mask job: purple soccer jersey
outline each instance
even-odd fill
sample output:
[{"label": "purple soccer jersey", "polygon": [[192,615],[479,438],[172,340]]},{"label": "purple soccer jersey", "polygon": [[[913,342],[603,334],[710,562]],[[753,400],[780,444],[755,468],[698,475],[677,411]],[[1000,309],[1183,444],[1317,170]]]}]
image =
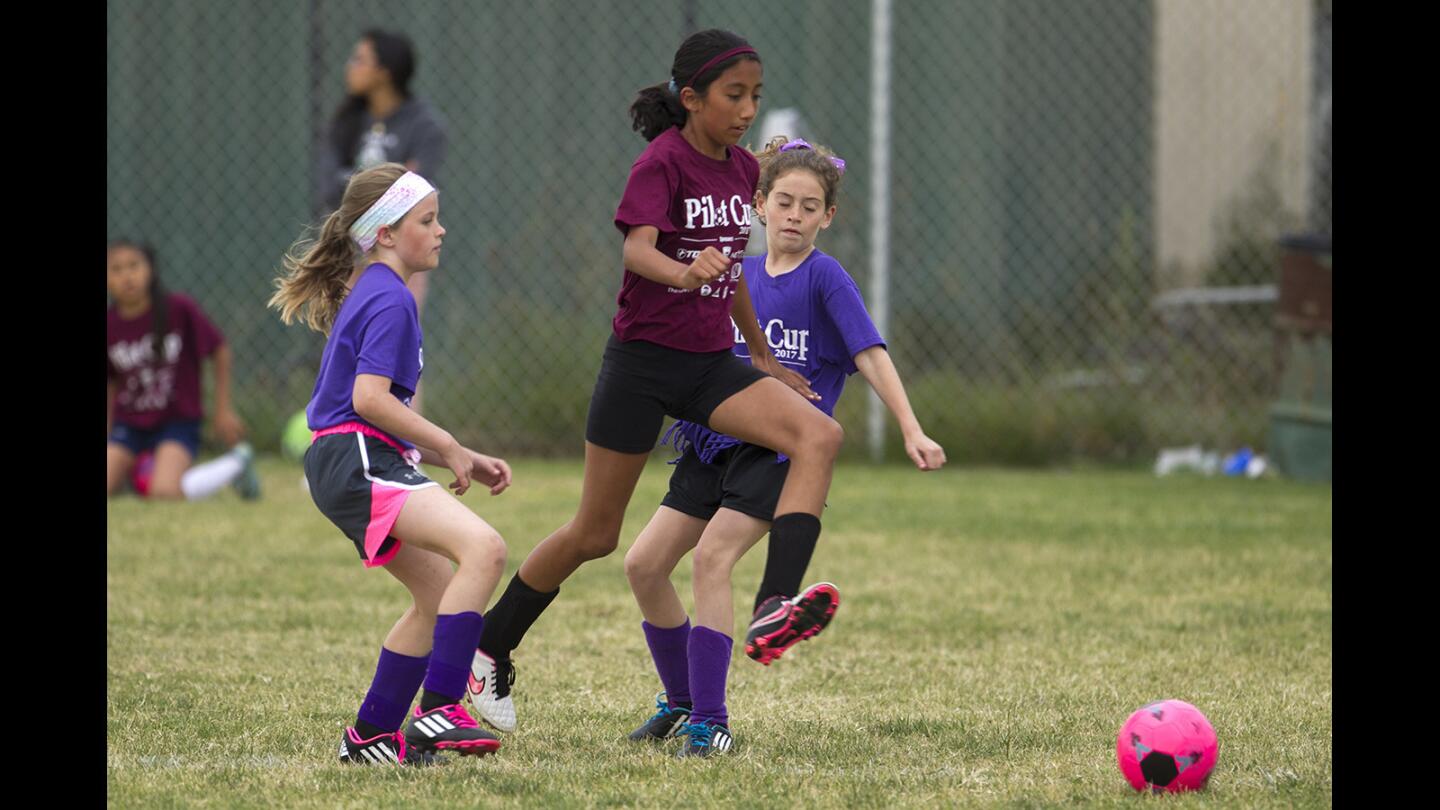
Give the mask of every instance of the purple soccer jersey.
[{"label": "purple soccer jersey", "polygon": [[107,380],[116,386],[114,422],[142,430],[153,430],[173,420],[202,420],[201,363],[224,344],[224,337],[193,300],[183,294],[171,293],[167,295],[167,329],[163,341],[163,357],[158,362],[154,355],[154,308],[133,319],[124,319],[113,305],[107,312]]},{"label": "purple soccer jersey", "polygon": [[[422,338],[415,299],[398,273],[381,262],[367,267],[341,305],[322,356],[321,367],[307,411],[307,421],[311,430],[319,430],[348,422],[368,423],[353,410],[353,392],[355,377],[359,374],[379,375],[391,379],[391,393],[408,406],[418,384],[423,365]],[[403,447],[410,448],[414,445],[392,436]]]},{"label": "purple soccer jersey", "polygon": [[736,260],[728,277],[692,291],[666,286],[625,270],[617,300],[618,310],[611,324],[619,341],[642,340],[689,352],[715,352],[731,347],[729,312],[741,272],[740,262],[750,234],[752,204],[759,175],[758,161],[746,150],[737,146],[727,147],[728,159],[719,162],[698,152],[673,127],[655,138],[635,161],[613,221],[623,235],[635,226],[650,225],[660,230],[655,248],[669,258],[689,265],[705,247],[713,247]]},{"label": "purple soccer jersey", "polygon": [[[832,417],[848,376],[856,371],[854,356],[871,347],[885,345],[867,311],[857,286],[836,259],[815,249],[795,270],[772,278],[765,270],[766,254],[743,259],[743,270],[759,325],[773,353],[782,364],[805,377],[822,400],[811,403]],[[692,447],[702,461],[709,463],[721,450],[741,443],[738,439],[709,430],[702,425],[681,420],[673,424],[660,443],[673,442],[679,452]],[[734,354],[749,361],[749,350],[738,328],[732,325]]]},{"label": "purple soccer jersey", "polygon": [[[743,269],[758,322],[773,353],[781,363],[803,376],[823,399],[813,403],[828,415],[832,415],[848,376],[857,371],[853,357],[871,346],[885,345],[866,309],[857,286],[838,261],[816,248],[795,270],[773,278],[765,271],[765,254],[744,259]],[[734,354],[749,360],[749,350],[738,328],[733,326]]]}]

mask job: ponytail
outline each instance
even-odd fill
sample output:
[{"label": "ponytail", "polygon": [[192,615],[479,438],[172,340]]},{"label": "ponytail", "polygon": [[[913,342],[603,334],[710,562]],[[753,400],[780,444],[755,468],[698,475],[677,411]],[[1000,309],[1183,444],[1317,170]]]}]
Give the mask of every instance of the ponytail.
[{"label": "ponytail", "polygon": [[647,141],[652,141],[666,130],[674,126],[682,126],[689,115],[681,103],[678,94],[669,90],[668,82],[640,90],[630,109],[633,129],[641,133]]},{"label": "ponytail", "polygon": [[359,258],[357,245],[349,238],[348,227],[343,221],[342,208],[329,215],[320,228],[318,239],[299,239],[281,260],[287,274],[275,282],[276,290],[268,305],[279,310],[282,321],[287,324],[298,318],[312,329],[328,335],[341,303],[348,292],[347,282]]},{"label": "ponytail", "polygon": [[287,324],[298,318],[311,328],[328,335],[346,295],[350,276],[363,256],[349,232],[350,227],[408,170],[401,164],[385,163],[354,175],[348,185],[339,208],[325,219],[315,240],[303,237],[295,242],[281,260],[286,273],[275,281],[276,290],[267,305],[280,311],[281,320]]}]

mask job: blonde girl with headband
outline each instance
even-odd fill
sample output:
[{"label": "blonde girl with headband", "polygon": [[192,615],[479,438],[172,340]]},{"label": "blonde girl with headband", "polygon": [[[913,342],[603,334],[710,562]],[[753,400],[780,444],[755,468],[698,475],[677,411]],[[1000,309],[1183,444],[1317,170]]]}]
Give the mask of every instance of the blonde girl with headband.
[{"label": "blonde girl with headband", "polygon": [[[496,751],[501,742],[478,725],[460,704],[474,650],[483,625],[482,612],[503,572],[507,549],[496,530],[419,471],[418,462],[447,467],[456,479],[449,486],[462,496],[476,480],[498,495],[512,483],[507,462],[465,448],[452,435],[408,408],[423,369],[422,337],[414,298],[405,283],[438,266],[445,229],[439,221],[437,192],[425,179],[398,164],[386,163],[354,175],[338,208],[324,222],[317,241],[299,240],[284,258],[285,271],[270,302],[287,324],[297,318],[328,336],[306,417],[315,437],[303,460],[310,493],[320,511],[351,539],[365,567],[382,567],[408,589],[414,601],[386,635],[371,687],[359,709],[355,725],[345,730],[338,753],[341,762],[431,764],[436,750],[476,756]],[[418,690],[422,698],[400,730]]]},{"label": "blonde girl with headband", "polygon": [[[344,77],[347,95],[335,112],[320,151],[317,172],[319,207],[327,212],[337,207],[353,173],[387,162],[399,163],[435,183],[440,176],[448,148],[448,136],[442,115],[425,100],[415,95],[410,86],[418,65],[418,56],[410,38],[399,31],[370,28],[361,33],[346,63]],[[428,274],[416,273],[408,283],[420,312],[424,311],[428,288]],[[417,390],[410,406],[420,413],[422,392]]]},{"label": "blonde girl with headband", "polygon": [[[575,516],[535,547],[489,612],[472,672],[469,694],[482,719],[505,732],[515,728],[511,655],[528,629],[558,594],[561,583],[583,563],[616,550],[626,508],[668,414],[787,453],[791,469],[779,498],[772,533],[775,543],[807,545],[820,534],[820,518],[843,433],[837,422],[808,403],[805,396],[816,396],[802,377],[784,368],[771,352],[758,325],[741,271],[759,172],[755,157],[739,145],[758,113],[763,72],[758,52],[735,33],[713,29],[688,36],[677,50],[666,81],[640,91],[631,108],[633,126],[649,143],[633,164],[613,221],[623,238],[617,265],[617,307],[586,417],[584,484]],[[697,643],[688,626],[646,630],[649,642],[671,649]],[[698,639],[714,656],[728,658],[731,639],[716,632]],[[734,320],[752,351],[753,366],[732,355]]]},{"label": "blonde girl with headband", "polygon": [[[730,646],[714,642],[733,633],[732,569],[769,530],[769,552],[744,651],[766,666],[798,642],[817,635],[829,622],[839,604],[839,591],[827,581],[799,590],[815,544],[778,539],[771,528],[793,463],[782,454],[691,421],[678,421],[667,435],[680,453],[662,504],[626,555],[625,570],[642,613],[647,639],[690,622],[669,575],[681,559],[693,549],[695,622],[687,650],[649,645],[664,690],[654,715],[629,736],[636,741],[688,736],[680,755],[705,757],[727,752],[734,743],[725,699]],[[754,208],[766,232],[768,252],[742,260],[757,319],[779,361],[802,375],[822,397],[812,404],[821,412],[832,415],[848,376],[859,370],[899,421],[908,455],[920,470],[936,470],[946,463],[943,448],[925,435],[909,404],[902,383],[855,284],[840,263],[814,246],[815,238],[832,222],[845,163],[826,149],[780,135],[759,154],[760,175]],[[752,348],[737,337],[733,352],[749,359]]]}]

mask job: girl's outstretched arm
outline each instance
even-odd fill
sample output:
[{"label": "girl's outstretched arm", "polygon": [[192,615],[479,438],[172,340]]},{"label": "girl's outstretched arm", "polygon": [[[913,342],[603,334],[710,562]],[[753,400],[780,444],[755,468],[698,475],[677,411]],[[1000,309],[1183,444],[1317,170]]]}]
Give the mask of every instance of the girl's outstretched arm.
[{"label": "girl's outstretched arm", "polygon": [[896,418],[901,429],[907,455],[923,471],[939,469],[947,462],[943,448],[925,434],[913,412],[901,380],[890,356],[884,346],[874,345],[855,355],[854,361],[858,369]]},{"label": "girl's outstretched arm", "polygon": [[[488,486],[492,495],[498,495],[512,484],[512,470],[502,458],[489,456],[470,449],[464,448],[471,458],[470,477]],[[447,466],[442,456],[435,451],[417,445],[420,455],[420,463],[436,466]]]},{"label": "girl's outstretched arm", "polygon": [[240,441],[245,432],[244,425],[233,410],[231,402],[231,380],[232,354],[228,344],[221,344],[212,355],[213,364],[215,413],[213,419],[213,426],[218,436],[226,447],[232,447]]},{"label": "girl's outstretched arm", "polygon": [[356,374],[352,395],[352,402],[356,413],[375,427],[419,447],[422,461],[448,467],[457,479],[449,486],[459,495],[469,489],[472,475],[490,488],[493,495],[509,486],[510,471],[503,461],[479,454],[464,447],[449,433],[407,407],[390,392],[391,379],[377,374]]}]

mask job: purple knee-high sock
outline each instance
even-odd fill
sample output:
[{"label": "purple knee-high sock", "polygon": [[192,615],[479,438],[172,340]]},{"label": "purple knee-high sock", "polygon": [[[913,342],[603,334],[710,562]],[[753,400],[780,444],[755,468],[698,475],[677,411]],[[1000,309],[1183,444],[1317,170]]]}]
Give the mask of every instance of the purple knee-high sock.
[{"label": "purple knee-high sock", "polygon": [[689,642],[689,677],[694,704],[690,722],[695,723],[704,721],[717,722],[728,726],[728,714],[725,701],[727,678],[733,643],[729,636],[704,626],[695,626],[691,631]]},{"label": "purple knee-high sock", "polygon": [[467,679],[483,625],[483,617],[474,611],[437,616],[434,634],[434,642],[423,686],[427,692],[450,698],[450,702],[458,702],[465,692]]},{"label": "purple knee-high sock", "polygon": [[403,655],[382,647],[374,678],[357,716],[358,722],[367,723],[384,731],[393,732],[399,730],[426,674],[429,656],[417,657]]},{"label": "purple knee-high sock", "polygon": [[651,655],[665,690],[669,707],[674,709],[678,704],[689,708],[692,704],[689,675],[688,642],[692,630],[688,617],[683,625],[672,628],[661,628],[642,620],[642,626]]}]

